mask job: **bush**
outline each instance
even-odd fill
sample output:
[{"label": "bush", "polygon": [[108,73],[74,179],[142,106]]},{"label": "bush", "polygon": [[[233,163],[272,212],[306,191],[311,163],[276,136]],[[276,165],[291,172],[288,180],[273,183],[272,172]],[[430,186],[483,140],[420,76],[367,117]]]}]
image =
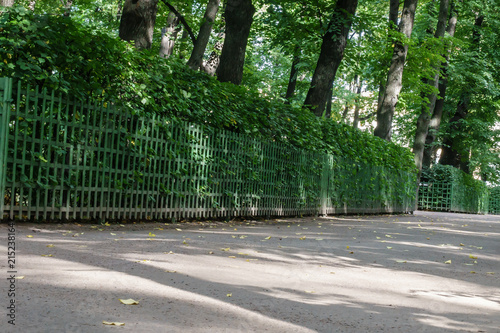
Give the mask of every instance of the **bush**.
[{"label": "bush", "polygon": [[251,89],[226,83],[220,83],[214,78],[202,73],[193,71],[177,60],[166,60],[157,56],[154,50],[138,51],[116,37],[97,31],[67,17],[57,16],[35,16],[21,7],[14,7],[0,16],[0,74],[40,87],[63,91],[74,96],[84,98],[90,97],[103,102],[112,102],[126,107],[136,114],[145,115],[158,114],[246,134],[261,140],[281,142],[312,151],[322,151],[349,159],[359,164],[368,164],[406,171],[415,172],[412,154],[406,149],[343,124],[336,123],[330,119],[319,119],[306,109],[267,100]]}]

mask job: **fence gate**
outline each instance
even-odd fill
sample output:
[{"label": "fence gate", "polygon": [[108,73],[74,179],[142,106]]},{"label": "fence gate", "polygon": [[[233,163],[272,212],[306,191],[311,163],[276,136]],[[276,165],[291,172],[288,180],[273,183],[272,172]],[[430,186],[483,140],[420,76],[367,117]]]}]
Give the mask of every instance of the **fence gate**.
[{"label": "fence gate", "polygon": [[6,78],[0,78],[0,196],[0,221],[3,217],[4,211],[5,190],[7,167],[7,153],[9,129],[10,107],[10,103],[12,92],[12,79]]}]

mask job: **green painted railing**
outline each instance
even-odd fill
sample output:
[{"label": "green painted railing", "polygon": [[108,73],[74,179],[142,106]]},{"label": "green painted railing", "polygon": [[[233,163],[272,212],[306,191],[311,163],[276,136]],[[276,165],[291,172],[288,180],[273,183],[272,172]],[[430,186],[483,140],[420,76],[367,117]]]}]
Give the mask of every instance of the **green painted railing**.
[{"label": "green painted railing", "polygon": [[347,160],[325,154],[316,153],[273,142],[263,142],[232,132],[155,116],[150,118],[140,117],[113,106],[71,100],[65,96],[17,85],[13,96],[10,92],[11,79],[3,79],[0,135],[2,164],[1,191],[3,197],[1,213],[8,219],[153,219],[248,216],[354,213],[405,212],[414,211],[415,175]]},{"label": "green painted railing", "polygon": [[455,212],[487,214],[485,213],[495,214],[494,210],[490,209],[496,205],[492,204],[492,199],[486,187],[473,187],[462,184],[458,184],[453,182],[433,182],[431,183],[424,183],[420,185],[418,199],[418,209],[423,210],[446,211]]},{"label": "green painted railing", "polygon": [[490,189],[489,196],[489,213],[492,214],[499,214],[500,216],[500,187],[495,187]]}]

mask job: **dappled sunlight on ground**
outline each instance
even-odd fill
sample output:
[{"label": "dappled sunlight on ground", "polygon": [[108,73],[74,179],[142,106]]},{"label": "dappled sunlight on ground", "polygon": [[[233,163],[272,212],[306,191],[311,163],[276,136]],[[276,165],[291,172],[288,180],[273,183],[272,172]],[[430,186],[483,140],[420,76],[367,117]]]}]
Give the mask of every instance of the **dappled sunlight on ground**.
[{"label": "dappled sunlight on ground", "polygon": [[[199,227],[195,224],[178,225],[168,228],[159,224],[143,225],[137,230],[128,226],[91,228],[84,226],[64,225],[57,228],[42,225],[18,227],[19,275],[25,276],[19,283],[18,303],[24,314],[30,312],[30,319],[19,315],[19,326],[34,332],[40,325],[47,328],[61,320],[71,332],[106,332],[114,328],[102,325],[102,321],[118,321],[127,323],[120,329],[128,331],[157,332],[158,327],[173,332],[236,332],[264,331],[277,332],[344,332],[477,331],[494,332],[500,325],[500,240],[498,219],[484,216],[481,222],[467,221],[461,214],[430,214],[417,212],[416,215],[290,219],[267,223],[235,222]],[[119,303],[118,298],[134,298],[140,305],[128,306]],[[79,330],[67,325],[78,322]],[[4,235],[1,250],[6,251]]]}]

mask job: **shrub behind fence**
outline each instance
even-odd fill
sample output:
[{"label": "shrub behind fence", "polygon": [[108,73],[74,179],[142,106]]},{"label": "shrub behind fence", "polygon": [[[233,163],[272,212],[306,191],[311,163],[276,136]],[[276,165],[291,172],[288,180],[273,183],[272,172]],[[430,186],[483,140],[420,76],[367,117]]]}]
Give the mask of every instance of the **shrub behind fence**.
[{"label": "shrub behind fence", "polygon": [[230,131],[154,116],[150,118],[140,117],[110,105],[72,100],[65,96],[18,85],[11,95],[11,79],[3,79],[0,84],[3,93],[0,117],[0,171],[0,190],[4,198],[0,203],[0,211],[9,219],[154,219],[267,215],[403,212],[414,211],[415,174],[373,166],[320,153],[310,152],[274,142],[262,142]]}]

